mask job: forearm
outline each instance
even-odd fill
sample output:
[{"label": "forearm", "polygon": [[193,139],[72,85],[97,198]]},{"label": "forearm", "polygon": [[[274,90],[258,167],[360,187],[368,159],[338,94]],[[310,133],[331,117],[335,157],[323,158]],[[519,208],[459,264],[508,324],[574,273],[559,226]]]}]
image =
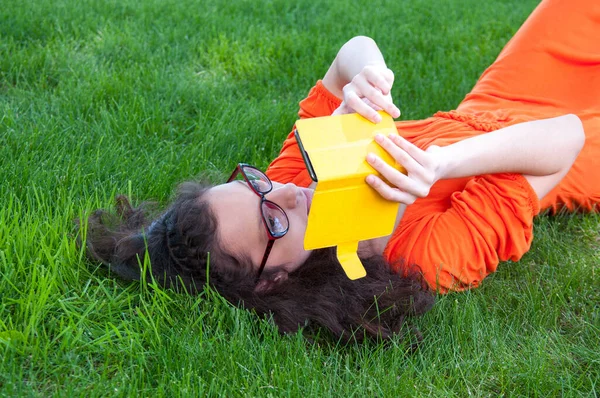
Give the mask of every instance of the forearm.
[{"label": "forearm", "polygon": [[582,147],[585,139],[581,123],[575,115],[566,115],[560,117],[523,123],[511,126],[492,132],[467,139],[445,147],[437,147],[429,148],[428,152],[436,155],[440,160],[436,179],[446,179],[488,174],[508,172],[534,176],[548,176],[562,173],[570,168]]},{"label": "forearm", "polygon": [[351,39],[342,46],[337,55],[323,79],[324,86],[332,93],[339,98],[343,100],[343,87],[352,81],[353,77],[360,73],[365,66],[370,65],[386,65],[382,54],[374,40],[364,36],[358,36]]}]

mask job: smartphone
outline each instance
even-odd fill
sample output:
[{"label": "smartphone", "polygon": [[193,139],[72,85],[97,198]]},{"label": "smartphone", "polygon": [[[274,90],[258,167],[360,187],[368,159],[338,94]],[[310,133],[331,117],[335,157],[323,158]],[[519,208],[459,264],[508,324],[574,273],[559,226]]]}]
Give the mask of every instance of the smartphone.
[{"label": "smartphone", "polygon": [[308,153],[305,150],[303,145],[299,134],[297,129],[294,130],[294,135],[297,141],[305,164],[308,172],[311,178],[314,182],[318,182],[318,179],[315,172],[310,160]]}]

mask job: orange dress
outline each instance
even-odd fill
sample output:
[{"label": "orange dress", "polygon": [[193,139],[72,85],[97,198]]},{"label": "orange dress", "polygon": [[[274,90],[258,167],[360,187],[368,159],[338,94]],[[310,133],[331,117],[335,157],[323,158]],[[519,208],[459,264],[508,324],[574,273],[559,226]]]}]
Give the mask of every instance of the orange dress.
[{"label": "orange dress", "polygon": [[[406,264],[415,264],[431,288],[444,292],[475,287],[490,273],[495,271],[500,261],[517,260],[529,250],[533,235],[533,218],[542,210],[556,211],[560,209],[595,211],[600,201],[600,3],[594,0],[546,0],[540,4],[502,51],[495,62],[485,71],[473,89],[455,111],[439,112],[425,120],[396,122],[399,134],[424,150],[430,145],[445,146],[472,136],[496,130],[516,123],[574,113],[582,119],[587,142],[570,171],[557,187],[540,201],[525,178],[519,174],[497,174],[439,181],[432,188],[429,195],[409,206],[385,249],[384,257],[397,272],[407,272]],[[280,154],[269,167],[267,173],[274,181],[293,182],[300,186],[308,186],[311,182],[294,137],[291,133],[284,143]],[[342,101],[326,90],[320,80],[300,104],[299,117],[304,118],[330,115]]]}]

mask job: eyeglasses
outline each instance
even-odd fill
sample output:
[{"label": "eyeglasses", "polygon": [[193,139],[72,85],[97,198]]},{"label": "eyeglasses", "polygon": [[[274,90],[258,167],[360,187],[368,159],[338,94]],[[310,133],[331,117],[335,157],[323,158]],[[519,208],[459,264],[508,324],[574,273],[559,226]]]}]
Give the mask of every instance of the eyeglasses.
[{"label": "eyeglasses", "polygon": [[241,174],[244,178],[251,190],[261,198],[260,203],[260,210],[263,222],[265,226],[269,240],[260,265],[256,279],[258,281],[262,273],[274,243],[277,239],[281,238],[288,232],[289,226],[289,220],[284,210],[279,206],[273,202],[266,199],[265,195],[272,191],[273,185],[270,179],[261,171],[254,167],[240,162],[227,181],[230,182],[234,180],[238,174]]}]

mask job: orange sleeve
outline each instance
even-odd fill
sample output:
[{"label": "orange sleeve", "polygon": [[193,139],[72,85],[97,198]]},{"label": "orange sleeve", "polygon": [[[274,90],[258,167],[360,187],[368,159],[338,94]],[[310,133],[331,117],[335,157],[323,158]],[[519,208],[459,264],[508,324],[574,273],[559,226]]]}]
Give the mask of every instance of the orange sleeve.
[{"label": "orange sleeve", "polygon": [[[312,181],[306,169],[305,165],[292,129],[292,131],[284,142],[282,148],[278,157],[271,162],[266,172],[270,179],[282,183],[286,183],[291,182],[299,186],[308,187]],[[320,79],[310,91],[307,97],[299,103],[300,108],[298,115],[301,119],[325,116],[329,116],[341,104],[341,100],[328,91],[323,85]]]},{"label": "orange sleeve", "polygon": [[[499,262],[509,260],[517,261],[529,249],[533,236],[533,218],[539,211],[539,201],[536,194],[523,176],[518,174],[498,174],[475,177],[470,180],[463,190],[452,194],[447,210],[430,212],[418,208],[419,217],[411,217],[409,209],[387,246],[384,255],[395,270],[401,272],[407,272],[406,264],[414,264],[422,273],[430,287],[445,292],[452,290],[461,290],[476,286],[489,274],[495,271]],[[417,201],[413,206],[419,206]]]}]

